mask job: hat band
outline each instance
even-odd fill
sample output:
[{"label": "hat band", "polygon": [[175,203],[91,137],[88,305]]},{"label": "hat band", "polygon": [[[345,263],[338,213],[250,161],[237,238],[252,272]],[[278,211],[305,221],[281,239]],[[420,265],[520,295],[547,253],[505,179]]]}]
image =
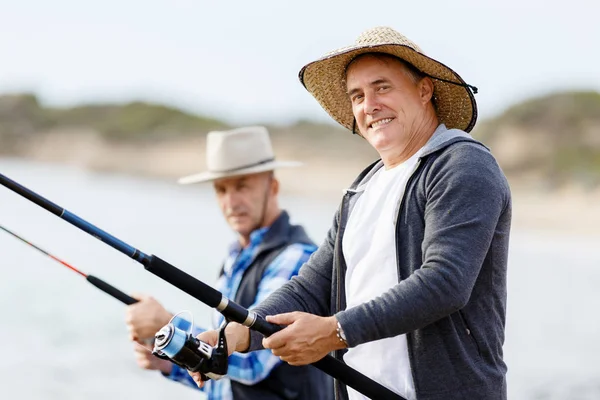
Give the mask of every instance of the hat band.
[{"label": "hat band", "polygon": [[471,89],[474,94],[478,94],[478,88],[472,85],[465,83],[456,82],[438,77],[428,74],[424,73],[427,77],[447,83],[467,88]]},{"label": "hat band", "polygon": [[210,170],[210,172],[221,173],[228,173],[237,171],[265,164],[271,162],[275,161],[274,157],[267,159],[255,163],[242,166],[231,169],[223,170]]}]

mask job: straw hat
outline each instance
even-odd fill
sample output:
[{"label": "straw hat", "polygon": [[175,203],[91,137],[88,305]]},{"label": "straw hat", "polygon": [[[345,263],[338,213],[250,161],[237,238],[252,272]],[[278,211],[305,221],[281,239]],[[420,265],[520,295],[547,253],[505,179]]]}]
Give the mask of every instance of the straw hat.
[{"label": "straw hat", "polygon": [[245,175],[274,170],[278,168],[295,167],[302,165],[302,163],[293,161],[276,161],[267,129],[261,126],[239,128],[227,131],[213,131],[208,133],[207,138],[206,153],[207,171],[183,177],[177,181],[181,184],[188,184],[212,181],[218,179],[227,177]]},{"label": "straw hat", "polygon": [[300,81],[322,106],[335,120],[348,129],[354,131],[354,119],[351,103],[347,94],[345,84],[345,71],[349,63],[358,56],[365,53],[386,53],[397,57],[409,63],[433,80],[434,86],[434,97],[439,120],[449,128],[457,128],[467,132],[471,131],[477,119],[477,108],[473,93],[477,93],[477,88],[469,85],[455,72],[445,65],[425,55],[419,47],[403,35],[389,27],[376,27],[362,33],[353,45],[332,51],[321,58],[304,66],[299,73]]}]

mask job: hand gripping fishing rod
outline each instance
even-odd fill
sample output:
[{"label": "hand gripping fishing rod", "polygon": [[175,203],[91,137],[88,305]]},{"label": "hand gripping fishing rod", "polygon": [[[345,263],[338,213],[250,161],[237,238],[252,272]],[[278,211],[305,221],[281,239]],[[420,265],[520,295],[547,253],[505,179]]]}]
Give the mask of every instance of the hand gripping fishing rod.
[{"label": "hand gripping fishing rod", "polygon": [[[146,270],[166,281],[212,308],[217,309],[226,319],[240,323],[253,330],[257,331],[265,336],[269,336],[284,328],[283,327],[269,323],[264,318],[232,301],[213,288],[154,255],[149,256],[77,216],[7,177],[0,173],[0,184],[100,240],[110,246],[142,264]],[[402,397],[331,356],[327,355],[322,359],[314,363],[314,366],[353,389],[372,399],[391,400],[407,400]]]},{"label": "hand gripping fishing rod", "polygon": [[11,235],[36,249],[66,267],[82,276],[90,283],[99,289],[118,300],[127,305],[131,305],[138,302],[137,300],[101,279],[89,274],[84,273],[71,265],[36,245],[32,243],[15,233],[1,225],[0,224],[0,229],[3,230]]}]

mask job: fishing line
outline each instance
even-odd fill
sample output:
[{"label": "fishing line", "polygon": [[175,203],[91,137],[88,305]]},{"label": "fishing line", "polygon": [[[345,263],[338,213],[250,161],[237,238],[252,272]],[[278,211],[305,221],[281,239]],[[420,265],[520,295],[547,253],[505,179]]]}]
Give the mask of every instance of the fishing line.
[{"label": "fishing line", "polygon": [[187,313],[190,315],[191,319],[188,334],[192,334],[193,333],[194,319],[192,312],[188,310],[182,310],[173,315],[173,317],[169,320],[168,324],[171,324],[174,319],[179,315],[183,313]]}]

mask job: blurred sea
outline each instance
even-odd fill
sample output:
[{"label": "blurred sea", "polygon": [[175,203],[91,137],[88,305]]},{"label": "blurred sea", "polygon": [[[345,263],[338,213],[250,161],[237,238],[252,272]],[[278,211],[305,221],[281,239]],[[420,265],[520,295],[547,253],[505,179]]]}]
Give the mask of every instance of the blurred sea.
[{"label": "blurred sea", "polygon": [[[124,323],[124,306],[87,283],[79,276],[0,230],[0,303],[3,359],[0,365],[0,399],[154,399],[175,398],[179,400],[204,398],[200,393],[162,378],[156,373],[141,370],[136,366]],[[563,235],[559,232],[525,231],[515,227],[512,232],[509,271],[509,298],[505,354],[509,369],[509,399],[600,399],[600,317],[600,256],[597,236],[593,238]],[[157,255],[209,284],[213,283],[228,245],[234,238],[216,206],[210,186],[181,187],[167,182],[82,171],[74,168],[0,158],[0,172],[146,253]],[[146,271],[138,263],[5,188],[0,186],[0,223],[84,271],[101,278],[128,293],[151,293],[171,311],[190,310],[200,324],[206,323],[211,312],[207,307]],[[326,233],[337,204],[284,196],[281,201],[295,222],[303,223],[314,240],[320,242]]]}]

